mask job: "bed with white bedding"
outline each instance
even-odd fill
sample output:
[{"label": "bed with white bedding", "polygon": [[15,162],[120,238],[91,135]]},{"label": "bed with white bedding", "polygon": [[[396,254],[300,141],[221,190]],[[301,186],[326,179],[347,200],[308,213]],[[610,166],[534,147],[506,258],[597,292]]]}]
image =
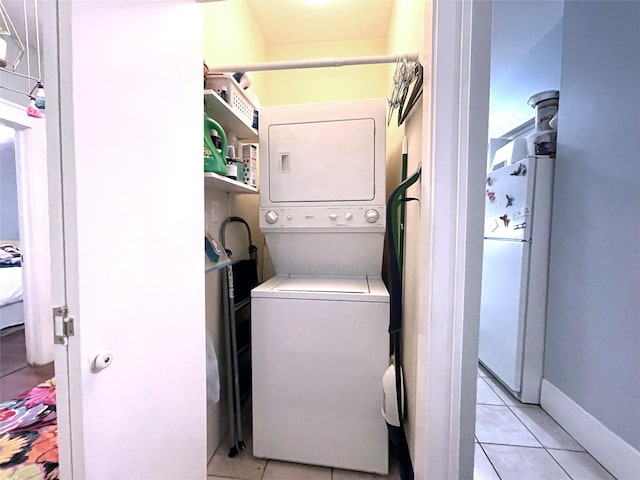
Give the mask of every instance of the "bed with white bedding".
[{"label": "bed with white bedding", "polygon": [[[24,323],[23,295],[22,270],[20,259],[11,261],[7,260],[4,262],[0,261],[0,296],[0,330],[12,326]],[[8,245],[15,247],[14,251],[19,255],[19,242],[15,241],[0,241],[0,251],[2,251],[2,247]],[[12,251],[11,249],[4,249],[8,251]],[[7,258],[6,256],[0,258]]]}]

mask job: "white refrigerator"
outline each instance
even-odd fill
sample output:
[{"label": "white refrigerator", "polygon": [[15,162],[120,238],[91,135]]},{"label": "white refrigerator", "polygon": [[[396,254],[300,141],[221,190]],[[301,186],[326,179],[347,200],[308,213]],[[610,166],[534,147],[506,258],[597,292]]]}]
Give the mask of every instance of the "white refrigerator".
[{"label": "white refrigerator", "polygon": [[489,172],[486,179],[484,243],[479,343],[479,361],[521,401],[527,403],[539,403],[543,364],[550,234],[554,160],[548,157],[529,157],[520,161]]}]

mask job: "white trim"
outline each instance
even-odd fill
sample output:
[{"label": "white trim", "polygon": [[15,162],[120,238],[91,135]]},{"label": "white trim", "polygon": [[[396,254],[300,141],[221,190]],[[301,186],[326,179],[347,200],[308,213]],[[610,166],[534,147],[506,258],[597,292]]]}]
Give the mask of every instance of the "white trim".
[{"label": "white trim", "polygon": [[422,183],[421,235],[429,249],[420,259],[420,271],[424,273],[419,306],[418,366],[416,400],[416,430],[413,460],[416,479],[445,479],[471,478],[473,470],[478,327],[481,271],[484,173],[487,141],[491,3],[482,1],[458,2],[439,1],[433,3],[432,75],[431,110],[425,109],[425,124],[430,125],[432,144],[424,158],[426,176]]},{"label": "white trim", "polygon": [[[66,269],[65,256],[65,245],[73,241],[74,237],[70,232],[66,232],[63,223],[63,194],[70,194],[63,190],[62,157],[62,146],[63,130],[69,136],[73,130],[72,117],[68,112],[72,109],[72,81],[61,81],[60,70],[69,71],[71,63],[70,33],[69,19],[72,6],[70,2],[56,0],[49,2],[42,2],[40,11],[42,23],[44,53],[43,58],[47,81],[47,145],[49,193],[50,251],[57,254],[51,256],[51,306],[60,306],[67,305],[65,286]],[[70,405],[70,392],[80,382],[70,382],[68,355],[68,347],[58,344],[55,349],[55,364],[59,463],[59,478],[66,480],[71,480],[85,477],[76,473],[78,468],[72,460],[72,441],[71,412],[80,414],[81,407],[75,404],[73,410]],[[73,440],[76,444],[82,441],[82,436],[74,433]],[[68,184],[73,184],[74,178],[70,179],[67,171]],[[62,113],[60,105],[69,106]],[[75,371],[73,378],[80,378]],[[80,461],[75,462],[82,465]]]},{"label": "white trim", "polygon": [[594,417],[558,388],[547,380],[543,378],[541,393],[541,406],[556,421],[618,480],[636,480],[640,471],[640,452],[624,441]]},{"label": "white trim", "polygon": [[54,358],[53,333],[50,311],[51,304],[48,189],[45,118],[38,119],[27,116],[25,107],[0,98],[0,123],[15,129],[16,161],[16,174],[21,248],[25,255],[23,264],[24,308],[25,331],[28,363],[35,365],[42,365],[52,362]]},{"label": "white trim", "polygon": [[21,106],[0,97],[0,117],[5,125],[15,129],[20,130],[31,128],[32,124],[35,119],[26,115],[26,106]]}]

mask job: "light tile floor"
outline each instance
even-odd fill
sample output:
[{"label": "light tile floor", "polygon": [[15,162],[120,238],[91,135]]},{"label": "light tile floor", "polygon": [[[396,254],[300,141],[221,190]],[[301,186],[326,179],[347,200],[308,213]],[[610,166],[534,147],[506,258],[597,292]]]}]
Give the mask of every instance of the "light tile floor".
[{"label": "light tile floor", "polygon": [[247,448],[233,458],[228,457],[229,444],[226,437],[208,464],[208,480],[382,480],[386,479],[393,480],[400,480],[400,476],[395,462],[390,457],[390,475],[381,475],[350,471],[333,468],[321,467],[254,458],[251,453],[252,449],[251,434],[245,435]]},{"label": "light tile floor", "polygon": [[516,399],[480,365],[478,369],[478,380],[476,416],[476,435],[474,480],[616,480],[543,410],[537,405],[523,404]]},{"label": "light tile floor", "polygon": [[[474,480],[616,480],[544,411],[537,405],[523,404],[516,399],[483,368],[479,366],[478,373],[476,436]],[[251,454],[252,449],[249,417],[244,424],[249,426],[245,434],[247,449],[233,458],[227,457],[229,445],[226,438],[208,464],[208,480],[352,480],[400,479],[397,466],[392,459],[389,476],[383,476],[254,458]]]},{"label": "light tile floor", "polygon": [[[474,480],[616,480],[548,415],[538,406],[523,404],[516,399],[483,368],[479,366],[477,382],[477,412]],[[390,472],[388,476],[374,475],[329,468],[316,467],[254,458],[251,454],[252,447],[250,431],[245,434],[247,449],[234,458],[228,458],[228,442],[224,440],[208,464],[208,480],[348,480],[401,479],[396,464],[390,454]],[[53,375],[53,364],[34,368],[27,365],[23,330],[19,329],[0,336],[0,401],[7,400]],[[250,426],[250,417],[245,424]]]},{"label": "light tile floor", "polygon": [[208,480],[386,480],[400,480],[399,470],[392,451],[389,456],[390,463],[388,475],[381,475],[330,468],[306,465],[254,458],[252,454],[251,418],[249,401],[243,408],[243,434],[247,450],[239,453],[233,458],[228,457],[230,444],[227,438],[225,438],[209,462],[208,469]]}]

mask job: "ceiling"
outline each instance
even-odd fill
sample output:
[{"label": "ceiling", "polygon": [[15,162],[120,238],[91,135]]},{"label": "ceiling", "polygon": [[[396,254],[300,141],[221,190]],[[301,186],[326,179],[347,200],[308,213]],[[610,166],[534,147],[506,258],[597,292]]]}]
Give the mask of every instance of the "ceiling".
[{"label": "ceiling", "polygon": [[[267,45],[295,44],[299,43],[377,39],[387,38],[395,0],[245,0],[249,9],[262,33]],[[19,34],[24,40],[24,9],[26,5],[29,28],[29,43],[34,47],[36,43],[34,5],[49,0],[0,0],[5,7]],[[41,40],[42,33],[40,24]]]},{"label": "ceiling", "polygon": [[387,39],[394,2],[393,0],[245,0],[268,45],[295,44],[301,43],[377,39]]}]

